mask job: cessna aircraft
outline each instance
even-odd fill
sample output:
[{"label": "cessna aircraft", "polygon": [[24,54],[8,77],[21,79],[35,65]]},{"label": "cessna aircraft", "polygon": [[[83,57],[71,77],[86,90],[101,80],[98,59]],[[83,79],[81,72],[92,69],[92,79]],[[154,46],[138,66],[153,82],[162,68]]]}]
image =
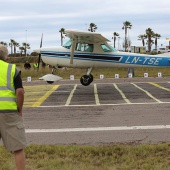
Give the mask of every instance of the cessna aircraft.
[{"label": "cessna aircraft", "polygon": [[[121,67],[129,67],[127,68],[134,67],[170,67],[170,56],[167,54],[166,56],[162,55],[150,55],[133,53],[125,52],[120,52],[118,51],[108,44],[109,40],[102,36],[101,34],[93,32],[78,31],[72,30],[65,30],[65,33],[68,38],[70,38],[69,41],[62,46],[42,47],[42,38],[40,48],[33,51],[39,53],[39,63],[41,58],[45,63],[55,67],[53,68],[62,67],[68,67],[87,68],[87,73],[80,78],[81,85],[88,86],[93,80],[93,76],[91,72],[94,68],[98,68]],[[51,74],[46,75],[41,78],[49,83],[52,83],[62,78],[53,74],[53,70]]]}]

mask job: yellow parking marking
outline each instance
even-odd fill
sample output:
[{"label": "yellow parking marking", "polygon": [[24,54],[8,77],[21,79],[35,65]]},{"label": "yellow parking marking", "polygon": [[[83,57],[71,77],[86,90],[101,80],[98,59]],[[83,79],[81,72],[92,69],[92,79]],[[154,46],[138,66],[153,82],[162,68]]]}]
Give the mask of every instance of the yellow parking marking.
[{"label": "yellow parking marking", "polygon": [[60,86],[58,85],[41,85],[37,86],[24,86],[25,92],[25,96],[24,107],[37,107],[41,105],[43,101]]},{"label": "yellow parking marking", "polygon": [[145,90],[133,83],[130,84],[132,84],[139,89],[144,92],[151,98],[158,102],[158,103],[162,103],[162,101],[160,101],[160,100],[156,98],[147,91]]},{"label": "yellow parking marking", "polygon": [[54,85],[56,86],[53,86],[51,90],[45,93],[45,95],[44,95],[35,102],[32,106],[33,107],[37,107],[41,105],[45,100],[47,98],[60,86],[58,85]]},{"label": "yellow parking marking", "polygon": [[118,87],[114,82],[113,84],[117,91],[121,94],[122,98],[126,101],[126,103],[130,104],[131,102],[127,99],[125,95]]},{"label": "yellow parking marking", "polygon": [[74,93],[77,87],[77,84],[76,84],[70,94],[66,102],[65,106],[69,106]]},{"label": "yellow parking marking", "polygon": [[150,84],[161,89],[165,90],[170,92],[170,89],[168,88],[166,88],[155,83],[149,82],[149,84]]},{"label": "yellow parking marking", "polygon": [[100,103],[97,89],[97,85],[95,83],[94,86],[94,93],[95,97],[96,105],[100,105]]}]

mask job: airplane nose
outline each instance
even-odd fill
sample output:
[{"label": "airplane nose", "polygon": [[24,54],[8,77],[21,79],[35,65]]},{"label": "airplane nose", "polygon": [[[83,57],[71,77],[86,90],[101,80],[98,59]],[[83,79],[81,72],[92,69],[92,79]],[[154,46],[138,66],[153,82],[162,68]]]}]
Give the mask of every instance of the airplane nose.
[{"label": "airplane nose", "polygon": [[32,50],[35,52],[39,54],[40,52],[40,48],[38,49]]}]

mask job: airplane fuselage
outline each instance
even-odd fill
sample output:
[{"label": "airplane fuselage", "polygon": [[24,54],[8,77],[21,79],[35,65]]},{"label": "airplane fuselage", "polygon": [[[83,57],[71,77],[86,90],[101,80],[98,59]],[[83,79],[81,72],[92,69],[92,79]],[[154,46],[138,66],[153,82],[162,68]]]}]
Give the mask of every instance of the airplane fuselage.
[{"label": "airplane fuselage", "polygon": [[133,53],[128,53],[116,51],[114,52],[102,52],[98,53],[92,52],[83,52],[75,51],[74,54],[74,60],[73,64],[70,64],[70,50],[63,47],[55,47],[47,48],[43,47],[45,48],[41,48],[41,54],[42,60],[50,65],[55,66],[76,67],[86,68],[93,67],[93,68],[100,67],[100,68],[105,67],[169,67],[170,65],[170,57],[166,56],[149,55]]}]

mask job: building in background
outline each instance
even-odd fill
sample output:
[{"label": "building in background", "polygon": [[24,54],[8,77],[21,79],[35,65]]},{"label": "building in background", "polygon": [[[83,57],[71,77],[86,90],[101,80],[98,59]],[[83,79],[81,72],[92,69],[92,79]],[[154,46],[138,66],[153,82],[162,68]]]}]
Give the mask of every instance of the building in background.
[{"label": "building in background", "polygon": [[131,52],[134,53],[146,53],[146,47],[144,46],[131,46]]}]

